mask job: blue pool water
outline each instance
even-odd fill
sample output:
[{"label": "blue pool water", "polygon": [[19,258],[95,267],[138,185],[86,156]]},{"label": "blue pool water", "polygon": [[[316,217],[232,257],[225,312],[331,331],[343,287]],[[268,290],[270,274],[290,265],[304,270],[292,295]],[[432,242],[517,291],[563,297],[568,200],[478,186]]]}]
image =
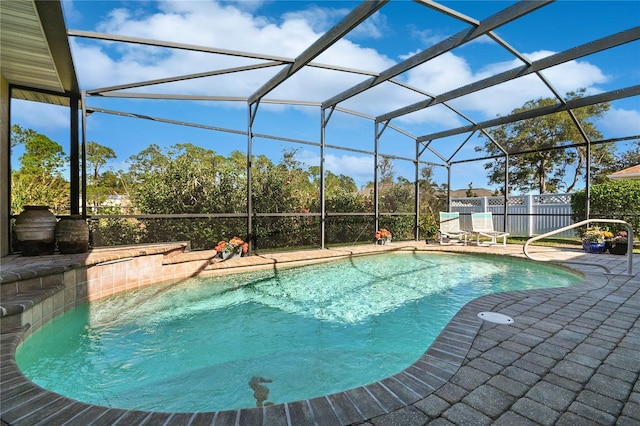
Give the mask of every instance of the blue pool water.
[{"label": "blue pool water", "polygon": [[22,371],[36,383],[55,392],[86,402],[120,408],[180,412],[214,411],[305,399],[360,386],[397,373],[418,359],[459,309],[473,298],[500,291],[566,286],[582,281],[570,272],[514,259],[426,253],[398,253],[361,257],[304,267],[237,274],[151,287],[83,305],[46,324],[18,347],[17,360]]}]

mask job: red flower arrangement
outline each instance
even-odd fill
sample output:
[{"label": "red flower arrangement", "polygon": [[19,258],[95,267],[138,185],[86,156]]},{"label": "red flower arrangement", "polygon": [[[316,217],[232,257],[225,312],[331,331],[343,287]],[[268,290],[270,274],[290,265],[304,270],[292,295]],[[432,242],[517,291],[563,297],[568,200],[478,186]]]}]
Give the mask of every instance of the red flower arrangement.
[{"label": "red flower arrangement", "polygon": [[375,238],[377,242],[388,242],[390,241],[392,236],[391,232],[384,228],[378,230],[375,235]]},{"label": "red flower arrangement", "polygon": [[219,241],[217,245],[215,246],[215,250],[225,259],[235,254],[246,254],[249,248],[248,243],[244,242],[240,237],[234,237],[227,242],[223,240]]}]

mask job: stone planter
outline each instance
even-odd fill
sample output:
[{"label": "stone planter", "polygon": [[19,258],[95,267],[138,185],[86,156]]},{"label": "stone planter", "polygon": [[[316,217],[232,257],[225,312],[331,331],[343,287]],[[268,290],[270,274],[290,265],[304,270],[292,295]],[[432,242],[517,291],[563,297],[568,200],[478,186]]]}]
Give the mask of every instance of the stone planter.
[{"label": "stone planter", "polygon": [[14,227],[15,232],[23,255],[28,256],[49,255],[54,253],[55,249],[55,229],[57,222],[56,217],[49,211],[47,206],[24,206],[24,210],[17,216]]},{"label": "stone planter", "polygon": [[88,225],[85,220],[81,215],[72,215],[70,216],[62,217],[58,222],[55,229],[55,235],[59,252],[63,254],[83,253],[88,251],[89,245],[89,230]]}]

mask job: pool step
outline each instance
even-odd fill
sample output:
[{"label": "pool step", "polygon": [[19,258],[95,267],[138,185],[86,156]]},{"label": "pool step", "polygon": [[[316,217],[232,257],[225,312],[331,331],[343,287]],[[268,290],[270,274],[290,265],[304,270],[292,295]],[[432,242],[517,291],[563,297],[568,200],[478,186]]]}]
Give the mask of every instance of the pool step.
[{"label": "pool step", "polygon": [[[31,309],[35,306],[54,296],[59,293],[63,292],[65,287],[63,283],[43,286],[40,279],[19,281],[2,285],[2,298],[0,304],[0,332],[4,333],[6,330],[22,326],[22,313]],[[39,287],[33,288],[33,281],[40,281]]]},{"label": "pool step", "polygon": [[159,268],[162,258],[171,258],[179,255],[189,248],[189,242],[141,245],[128,247],[110,247],[93,249],[86,253],[67,255],[28,256],[12,255],[1,258],[0,277],[0,332],[30,324],[30,333],[62,313],[82,303],[128,289],[151,284],[164,274]]}]

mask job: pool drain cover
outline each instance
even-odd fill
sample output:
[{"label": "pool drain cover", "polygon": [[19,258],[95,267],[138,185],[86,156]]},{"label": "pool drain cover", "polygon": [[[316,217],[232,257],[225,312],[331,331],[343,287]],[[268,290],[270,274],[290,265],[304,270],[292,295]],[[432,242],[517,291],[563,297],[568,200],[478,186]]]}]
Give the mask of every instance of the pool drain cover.
[{"label": "pool drain cover", "polygon": [[510,317],[503,314],[498,313],[494,312],[478,312],[478,317],[486,321],[501,324],[513,324],[514,320]]}]

